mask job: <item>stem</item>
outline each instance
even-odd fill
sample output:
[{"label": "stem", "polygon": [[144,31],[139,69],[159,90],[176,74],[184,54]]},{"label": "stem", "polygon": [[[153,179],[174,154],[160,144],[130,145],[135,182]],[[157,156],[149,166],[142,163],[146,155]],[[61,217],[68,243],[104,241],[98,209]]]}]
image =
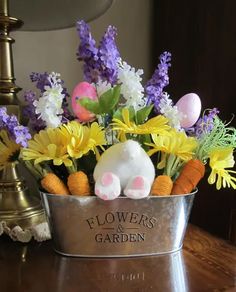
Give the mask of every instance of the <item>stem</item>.
[{"label": "stem", "polygon": [[171,176],[170,174],[171,177],[176,173],[179,168],[181,164],[181,161],[179,157],[175,157],[174,163],[173,163],[171,171]]},{"label": "stem", "polygon": [[43,169],[38,165],[34,165],[34,167],[30,161],[25,161],[23,162],[26,167],[33,175],[37,180],[41,180],[44,176],[44,174]]},{"label": "stem", "polygon": [[169,154],[167,158],[166,157],[166,161],[165,174],[171,176],[170,173],[171,175],[171,171],[174,163],[175,157],[173,154]]},{"label": "stem", "polygon": [[170,176],[171,177],[175,174],[181,165],[181,161],[180,158],[172,154],[170,154],[167,159],[166,172],[166,174]]},{"label": "stem", "polygon": [[69,173],[72,174],[70,173],[75,173],[77,170],[77,166],[76,159],[74,158],[72,158],[72,166],[70,166],[66,167]]}]

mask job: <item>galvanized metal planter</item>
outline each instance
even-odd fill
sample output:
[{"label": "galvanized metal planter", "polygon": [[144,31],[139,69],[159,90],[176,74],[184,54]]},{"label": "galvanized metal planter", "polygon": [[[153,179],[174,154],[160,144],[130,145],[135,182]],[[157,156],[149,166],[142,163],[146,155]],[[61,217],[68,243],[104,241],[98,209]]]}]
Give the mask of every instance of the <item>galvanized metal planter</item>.
[{"label": "galvanized metal planter", "polygon": [[52,235],[55,250],[59,253],[68,256],[91,257],[123,257],[148,255],[169,253],[181,249],[186,227],[196,191],[188,195],[161,197],[152,196],[139,200],[134,200],[124,197],[120,197],[112,201],[104,201],[94,196],[87,196],[81,197],[54,195],[45,193],[41,193]]}]

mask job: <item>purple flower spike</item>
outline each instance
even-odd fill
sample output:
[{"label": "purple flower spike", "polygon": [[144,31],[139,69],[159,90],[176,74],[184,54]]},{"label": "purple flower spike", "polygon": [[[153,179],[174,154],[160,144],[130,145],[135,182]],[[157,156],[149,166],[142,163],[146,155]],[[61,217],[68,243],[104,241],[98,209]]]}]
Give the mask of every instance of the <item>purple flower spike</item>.
[{"label": "purple flower spike", "polygon": [[28,143],[27,141],[30,139],[31,139],[31,134],[30,136],[29,130],[28,128],[21,125],[19,125],[14,128],[14,136],[16,137],[15,142],[18,144],[22,145],[23,147],[27,147]]},{"label": "purple flower spike", "polygon": [[48,79],[48,74],[47,72],[43,73],[40,73],[32,72],[30,76],[30,78],[32,82],[36,82],[36,88],[37,88],[42,92],[44,91],[44,87],[50,85],[50,83]]},{"label": "purple flower spike", "polygon": [[78,48],[77,55],[77,59],[84,62],[84,77],[87,82],[97,82],[99,73],[97,60],[98,62],[98,50],[96,47],[96,43],[94,39],[92,38],[89,26],[85,23],[86,22],[82,20],[77,22],[77,28],[78,34],[80,38],[80,44]]},{"label": "purple flower spike", "polygon": [[115,41],[115,37],[117,34],[116,28],[112,26],[109,26],[102,39],[100,43],[98,55],[100,60],[101,68],[101,76],[103,80],[108,82],[112,84],[112,85],[116,83],[117,79],[117,73],[118,75],[117,68],[118,68],[117,64],[120,57],[120,54],[117,48]]},{"label": "purple flower spike", "polygon": [[21,125],[19,123],[16,116],[14,115],[8,115],[6,109],[6,107],[0,107],[0,130],[2,129],[6,130],[11,138],[18,144],[22,145],[23,147],[27,147],[27,143],[30,138],[31,140],[31,136],[29,132],[28,128]]},{"label": "purple flower spike", "polygon": [[82,20],[77,22],[77,28],[78,34],[80,38],[80,44],[77,53],[77,57],[79,61],[83,61],[84,63],[83,72],[84,70],[84,77],[87,82],[92,83],[92,82],[96,83],[100,80],[113,84],[117,81],[117,74],[118,68],[117,64],[120,57],[115,41],[116,32],[116,28],[112,26],[108,27],[100,43],[99,48],[96,47],[96,41],[92,38],[89,26]]},{"label": "purple flower spike", "polygon": [[98,49],[96,47],[96,43],[94,39],[92,38],[89,26],[87,25],[85,21],[82,20],[77,22],[77,29],[81,42],[78,49],[77,55],[79,60],[84,60],[92,58],[98,59],[97,58]]},{"label": "purple flower spike", "polygon": [[147,104],[149,104],[153,103],[155,107],[155,108],[159,113],[159,103],[161,98],[162,98],[164,86],[165,88],[169,83],[169,81],[168,70],[171,65],[170,63],[171,59],[171,53],[167,52],[162,53],[159,58],[160,62],[152,77],[147,83],[145,87],[146,94],[148,99],[147,100]]},{"label": "purple flower spike", "polygon": [[199,119],[193,128],[191,132],[192,135],[192,133],[194,134],[199,138],[203,135],[211,132],[214,126],[214,119],[217,115],[219,112],[220,111],[216,108],[212,108],[214,109],[209,110],[207,114],[204,114],[202,118],[199,118]]},{"label": "purple flower spike", "polygon": [[8,120],[8,116],[7,112],[6,107],[0,107],[0,129],[4,127]]}]

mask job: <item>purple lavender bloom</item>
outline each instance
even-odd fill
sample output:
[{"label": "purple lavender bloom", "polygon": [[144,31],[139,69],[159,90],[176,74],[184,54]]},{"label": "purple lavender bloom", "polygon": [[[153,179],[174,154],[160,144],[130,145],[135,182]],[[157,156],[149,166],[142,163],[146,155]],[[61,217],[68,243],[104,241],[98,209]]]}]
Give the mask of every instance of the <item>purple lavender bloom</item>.
[{"label": "purple lavender bloom", "polygon": [[23,147],[27,147],[28,145],[28,140],[31,139],[31,134],[30,136],[29,130],[28,128],[21,125],[19,125],[14,128],[15,143],[16,142],[18,144],[22,145]]},{"label": "purple lavender bloom", "polygon": [[84,21],[82,20],[77,22],[77,31],[79,35],[81,41],[79,46],[77,54],[78,60],[84,60],[92,58],[95,58],[96,61],[98,58],[97,56],[98,50],[96,47],[96,43],[91,34],[89,25]]},{"label": "purple lavender bloom", "polygon": [[92,38],[89,26],[82,20],[77,22],[77,28],[78,34],[80,38],[80,44],[77,53],[77,57],[79,61],[83,61],[84,63],[83,69],[84,73],[84,79],[88,82],[92,83],[92,82],[96,83],[100,80],[106,81],[114,85],[117,80],[117,65],[120,55],[115,42],[116,30],[113,26],[109,26],[102,39],[100,43],[99,48],[96,47],[96,41]]},{"label": "purple lavender bloom", "polygon": [[117,80],[118,68],[117,64],[120,57],[120,54],[117,48],[115,41],[115,37],[117,34],[116,28],[112,26],[109,26],[102,39],[100,43],[99,49],[98,52],[99,60],[101,67],[101,78],[105,81],[109,82],[113,85],[115,84]]},{"label": "purple lavender bloom", "polygon": [[193,135],[199,138],[203,135],[207,134],[211,132],[214,126],[214,119],[217,115],[219,112],[220,111],[216,108],[212,108],[214,109],[209,110],[207,114],[204,114],[202,118],[199,118],[199,119],[193,127],[186,130],[190,135]]},{"label": "purple lavender bloom", "polygon": [[17,127],[19,125],[17,117],[15,115],[11,115],[11,117],[9,114],[8,119],[8,120],[6,124],[5,123],[5,127],[8,131],[11,137],[15,140],[14,130],[16,126]]},{"label": "purple lavender bloom", "polygon": [[31,90],[29,90],[25,92],[24,95],[24,100],[28,103],[32,104],[36,99],[37,101],[36,93]]},{"label": "purple lavender bloom", "polygon": [[41,73],[32,72],[30,75],[30,78],[32,82],[36,82],[36,88],[38,88],[42,93],[45,89],[43,88],[46,86],[50,86],[50,82],[48,78],[49,76],[49,74],[47,72]]},{"label": "purple lavender bloom", "polygon": [[86,22],[82,20],[77,22],[77,31],[80,38],[80,44],[78,48],[77,55],[77,59],[84,62],[84,77],[87,82],[97,82],[98,80],[99,71],[98,56],[98,50],[96,47],[96,43],[94,39],[93,39],[91,35],[90,28]]},{"label": "purple lavender bloom", "polygon": [[19,123],[16,116],[14,115],[8,115],[6,109],[6,107],[2,107],[1,109],[0,107],[0,129],[2,129],[6,130],[11,138],[18,144],[22,145],[23,147],[27,147],[27,141],[32,138],[31,137],[28,128],[21,125]]},{"label": "purple lavender bloom", "polygon": [[147,103],[148,105],[152,103],[153,103],[155,108],[159,113],[159,103],[162,96],[163,90],[169,83],[169,81],[168,70],[171,65],[170,63],[171,59],[171,53],[167,52],[162,53],[159,58],[160,62],[157,67],[157,68],[151,78],[147,83],[145,87],[145,89],[147,97]]},{"label": "purple lavender bloom", "polygon": [[8,116],[7,112],[6,107],[0,107],[0,130],[3,126],[4,127],[8,120]]}]

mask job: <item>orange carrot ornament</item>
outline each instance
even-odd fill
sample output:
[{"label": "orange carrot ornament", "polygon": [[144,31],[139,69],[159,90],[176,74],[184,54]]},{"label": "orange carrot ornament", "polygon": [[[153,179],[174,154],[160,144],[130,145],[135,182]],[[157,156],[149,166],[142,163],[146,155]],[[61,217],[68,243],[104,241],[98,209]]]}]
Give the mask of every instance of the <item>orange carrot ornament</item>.
[{"label": "orange carrot ornament", "polygon": [[40,183],[43,189],[49,193],[51,194],[66,195],[70,195],[69,191],[67,187],[61,179],[55,174],[52,171],[49,166],[44,165],[44,167],[43,167],[39,164],[34,164],[32,160],[30,161],[24,161],[24,163],[27,168],[34,176]]},{"label": "orange carrot ornament", "polygon": [[82,171],[75,171],[77,172],[72,172],[69,176],[67,181],[67,185],[72,195],[83,196],[90,195],[90,187],[88,178],[86,174]]},{"label": "orange carrot ornament", "polygon": [[191,192],[196,187],[198,183],[203,177],[205,173],[205,167],[201,160],[197,159],[190,159],[184,166],[180,174],[174,183],[173,188],[171,192],[172,195],[186,194]]},{"label": "orange carrot ornament", "polygon": [[41,181],[41,185],[48,193],[52,194],[65,195],[69,195],[69,192],[66,186],[63,182],[58,176],[53,173],[47,173]]},{"label": "orange carrot ornament", "polygon": [[151,194],[155,196],[167,196],[171,194],[172,186],[173,188],[173,183],[171,177],[168,175],[160,175],[156,177],[153,183],[151,191]]}]

